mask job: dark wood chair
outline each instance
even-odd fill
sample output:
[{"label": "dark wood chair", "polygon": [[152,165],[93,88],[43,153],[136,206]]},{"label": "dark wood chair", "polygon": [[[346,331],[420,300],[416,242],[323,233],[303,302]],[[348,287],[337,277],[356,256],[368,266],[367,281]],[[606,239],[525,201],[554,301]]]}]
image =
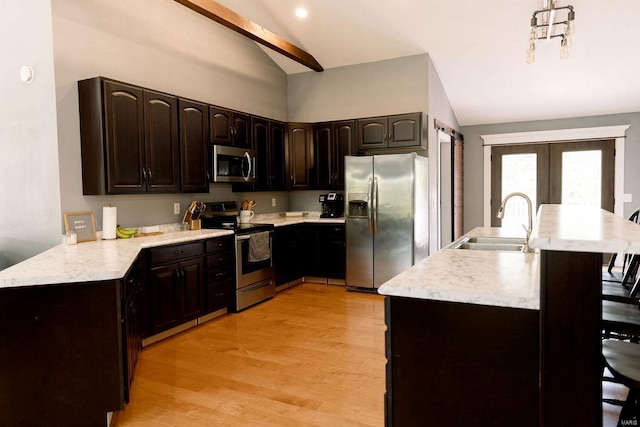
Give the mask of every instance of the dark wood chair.
[{"label": "dark wood chair", "polygon": [[622,405],[622,409],[619,417],[618,426],[631,425],[639,425],[640,421],[640,345],[624,341],[605,339],[602,343],[602,353],[604,366],[611,374],[616,382],[620,383],[626,386],[629,390],[627,397],[625,401],[621,401],[614,399],[603,399],[604,402],[616,405]]},{"label": "dark wood chair", "polygon": [[628,295],[624,296],[603,295],[602,306],[602,335],[604,339],[613,337],[630,340],[636,342],[640,342],[640,302],[637,295],[640,291],[640,276],[635,282],[631,288]]},{"label": "dark wood chair", "polygon": [[[624,296],[628,296],[631,287],[631,283],[635,280],[640,262],[640,255],[624,254],[623,264],[621,272],[614,271],[615,263],[618,254],[613,254],[605,271],[603,268],[602,289],[603,297],[614,296],[612,297]],[[640,221],[640,207],[629,216],[628,220],[637,223]]]}]

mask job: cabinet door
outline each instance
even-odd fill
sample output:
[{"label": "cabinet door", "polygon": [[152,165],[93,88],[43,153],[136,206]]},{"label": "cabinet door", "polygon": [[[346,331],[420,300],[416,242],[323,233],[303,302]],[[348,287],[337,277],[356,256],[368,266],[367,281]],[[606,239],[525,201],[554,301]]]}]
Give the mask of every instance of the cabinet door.
[{"label": "cabinet door", "polygon": [[421,116],[420,112],[415,114],[411,114],[394,116],[389,116],[389,138],[388,145],[390,148],[397,147],[406,147],[421,146]]},{"label": "cabinet door", "polygon": [[285,127],[284,123],[271,121],[270,124],[269,158],[270,164],[270,189],[275,191],[282,190],[286,190],[287,175],[285,158],[286,154],[285,143],[286,139],[285,134]]},{"label": "cabinet door", "polygon": [[306,250],[307,245],[306,232],[306,227],[303,225],[293,225],[291,226],[279,227],[275,230],[273,243],[274,247],[273,256],[273,260],[276,276],[276,284],[281,285],[297,279],[305,275],[306,267],[306,259],[307,255]]},{"label": "cabinet door", "polygon": [[143,93],[141,89],[113,82],[105,81],[104,86],[105,110],[106,147],[107,192],[113,194],[139,193],[147,191],[143,178],[144,158],[144,123],[143,114],[144,108]]},{"label": "cabinet door", "polygon": [[181,188],[183,192],[209,192],[209,158],[208,154],[209,140],[209,123],[208,106],[205,104],[179,99],[180,123],[180,132],[181,174]]},{"label": "cabinet door", "polygon": [[233,140],[233,145],[237,147],[250,149],[252,148],[251,131],[251,126],[250,117],[251,116],[235,112],[234,111],[232,120],[233,134],[232,136]]},{"label": "cabinet door", "polygon": [[331,123],[323,123],[314,126],[313,141],[315,153],[315,164],[314,173],[315,187],[321,189],[328,189],[332,188],[333,180],[333,172],[335,157],[333,150],[334,143],[333,138],[333,127]]},{"label": "cabinet door", "polygon": [[344,157],[355,154],[355,141],[356,129],[354,121],[345,121],[343,122],[338,122],[333,124],[334,134],[334,142],[332,151],[334,152],[334,160],[332,170],[332,181],[334,189],[343,190],[345,185],[344,178]]},{"label": "cabinet door", "polygon": [[212,144],[225,145],[232,145],[233,139],[232,131],[233,121],[233,115],[232,111],[214,106],[210,106],[209,110],[210,120],[210,136]]},{"label": "cabinet door", "polygon": [[200,257],[195,259],[180,262],[180,267],[182,279],[180,286],[182,287],[181,294],[182,299],[181,308],[182,321],[188,321],[196,318],[204,313],[204,288],[205,284],[203,271],[203,259]]},{"label": "cabinet door", "polygon": [[269,150],[269,121],[254,117],[252,119],[252,130],[253,144],[255,149],[254,168],[255,180],[253,184],[253,190],[266,190],[270,189]]},{"label": "cabinet door", "polygon": [[377,117],[379,118],[363,119],[357,121],[358,131],[358,149],[363,150],[385,148],[388,146],[387,142],[388,126],[387,117]]},{"label": "cabinet door", "polygon": [[180,286],[181,282],[181,276],[178,262],[164,266],[152,268],[150,273],[149,300],[151,307],[151,325],[153,334],[169,329],[178,325],[181,319],[181,314],[180,305],[182,290]]},{"label": "cabinet door", "polygon": [[144,95],[145,147],[145,163],[142,177],[146,177],[147,191],[167,193],[179,191],[179,166],[178,143],[179,139],[178,132],[178,112],[177,101],[175,97],[156,92],[145,90]]},{"label": "cabinet door", "polygon": [[318,226],[319,236],[319,268],[323,277],[339,279],[345,279],[346,263],[345,225],[322,224]]},{"label": "cabinet door", "polygon": [[312,135],[312,125],[291,123],[288,126],[288,135],[289,139],[288,148],[288,159],[290,175],[290,189],[308,189],[310,186],[310,170],[313,166]]}]

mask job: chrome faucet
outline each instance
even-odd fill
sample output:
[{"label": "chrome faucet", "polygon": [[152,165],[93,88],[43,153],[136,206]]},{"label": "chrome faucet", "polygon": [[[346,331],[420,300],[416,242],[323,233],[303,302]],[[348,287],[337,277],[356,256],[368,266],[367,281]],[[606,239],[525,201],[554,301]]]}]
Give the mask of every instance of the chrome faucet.
[{"label": "chrome faucet", "polygon": [[524,198],[527,203],[528,207],[528,227],[525,227],[524,224],[522,225],[526,232],[526,238],[525,243],[524,252],[533,252],[529,247],[528,243],[532,230],[532,203],[529,197],[525,194],[521,192],[514,192],[505,196],[497,213],[496,217],[500,219],[504,218],[504,214],[505,206],[507,202],[511,197],[518,196]]}]

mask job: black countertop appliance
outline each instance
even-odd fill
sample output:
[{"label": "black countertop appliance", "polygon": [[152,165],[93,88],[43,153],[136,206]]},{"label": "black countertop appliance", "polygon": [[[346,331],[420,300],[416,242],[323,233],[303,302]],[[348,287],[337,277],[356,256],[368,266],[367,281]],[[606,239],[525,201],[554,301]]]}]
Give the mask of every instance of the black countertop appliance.
[{"label": "black countertop appliance", "polygon": [[322,218],[336,218],[344,216],[344,202],[343,195],[333,192],[325,194],[321,194],[319,197],[319,202],[322,203],[322,212],[320,216]]}]

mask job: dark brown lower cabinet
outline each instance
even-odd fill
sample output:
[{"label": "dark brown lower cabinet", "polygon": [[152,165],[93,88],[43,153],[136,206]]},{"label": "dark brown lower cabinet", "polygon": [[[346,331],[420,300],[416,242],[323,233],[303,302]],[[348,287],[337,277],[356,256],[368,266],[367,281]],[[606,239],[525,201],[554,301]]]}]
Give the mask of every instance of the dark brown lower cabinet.
[{"label": "dark brown lower cabinet", "polygon": [[210,313],[225,308],[230,312],[235,306],[235,237],[233,235],[210,239],[206,243],[206,279],[207,283],[206,292],[206,312]]},{"label": "dark brown lower cabinet", "polygon": [[0,423],[5,426],[35,426],[39,425],[72,426],[105,426],[106,413],[122,409],[125,403],[124,389],[123,335],[121,305],[122,280],[22,287],[0,289],[0,400]]},{"label": "dark brown lower cabinet", "polygon": [[[539,311],[396,297],[385,297],[387,374],[385,405],[386,425],[398,427],[409,426],[539,426]],[[571,396],[566,396],[565,405],[571,405]]]},{"label": "dark brown lower cabinet", "polygon": [[157,267],[152,267],[150,274],[149,293],[151,308],[151,334],[155,334],[166,330],[198,317],[204,313],[204,300],[203,257],[199,257]]}]

